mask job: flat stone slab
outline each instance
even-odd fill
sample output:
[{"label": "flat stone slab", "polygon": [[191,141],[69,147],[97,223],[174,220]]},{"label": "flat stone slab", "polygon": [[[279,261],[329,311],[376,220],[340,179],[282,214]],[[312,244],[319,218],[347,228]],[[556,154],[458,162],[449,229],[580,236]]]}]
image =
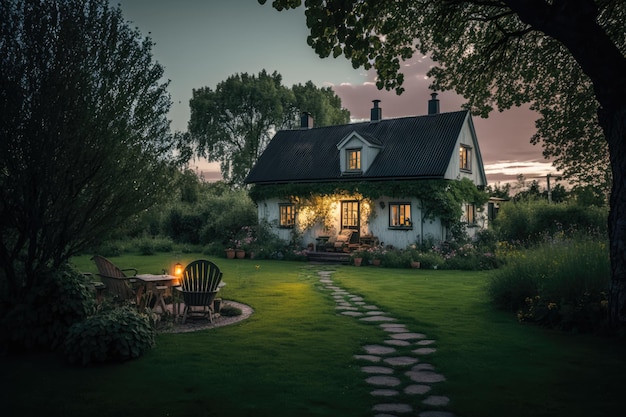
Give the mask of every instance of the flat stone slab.
[{"label": "flat stone slab", "polygon": [[400,379],[396,377],[390,376],[372,376],[365,379],[365,382],[371,385],[381,386],[394,387],[400,385],[401,383]]},{"label": "flat stone slab", "polygon": [[400,327],[405,328],[406,326],[405,324],[399,323],[384,323],[379,326],[384,329],[391,328],[395,328]]},{"label": "flat stone slab", "polygon": [[417,342],[416,341],[416,345],[425,346],[431,345],[436,343],[436,341],[434,340],[421,340]]},{"label": "flat stone slab", "polygon": [[448,397],[444,396],[438,396],[432,395],[423,400],[422,403],[426,405],[433,406],[447,406],[449,402],[450,401]]},{"label": "flat stone slab", "polygon": [[426,411],[418,414],[418,417],[455,417],[457,416],[453,413],[444,411]]},{"label": "flat stone slab", "polygon": [[417,358],[405,356],[400,356],[398,357],[392,357],[384,359],[383,362],[393,366],[405,366],[412,365],[418,362],[419,361]]},{"label": "flat stone slab", "polygon": [[358,360],[363,360],[375,363],[381,361],[381,357],[372,355],[354,355],[354,358]]},{"label": "flat stone slab", "polygon": [[391,321],[396,321],[397,319],[391,317],[385,316],[370,316],[368,317],[364,317],[359,319],[359,320],[368,322],[372,322]]},{"label": "flat stone slab", "polygon": [[379,412],[383,412],[404,413],[411,413],[414,409],[408,404],[404,404],[398,403],[396,404],[390,403],[388,404],[378,404],[373,407],[373,410]]},{"label": "flat stone slab", "polygon": [[400,394],[397,390],[387,389],[378,389],[370,392],[370,395],[374,396],[389,397],[396,396]]},{"label": "flat stone slab", "polygon": [[412,395],[422,395],[430,391],[432,388],[428,385],[413,384],[404,388],[404,392],[407,394]]},{"label": "flat stone slab", "polygon": [[386,315],[387,313],[380,311],[368,311],[367,310],[366,315],[370,316],[381,315]]},{"label": "flat stone slab", "polygon": [[350,295],[350,300],[353,301],[363,301],[363,298],[359,296],[356,296],[352,295],[351,297]]},{"label": "flat stone slab", "polygon": [[391,347],[378,345],[366,345],[362,348],[369,354],[380,355],[384,355],[396,352],[396,349]]},{"label": "flat stone slab", "polygon": [[341,305],[337,305],[335,308],[338,310],[343,310],[358,311],[358,308],[356,307],[351,306],[347,305],[343,305],[343,302]]},{"label": "flat stone slab", "polygon": [[424,371],[434,371],[435,369],[435,367],[431,364],[425,363],[421,363],[416,365],[410,370],[417,372]]},{"label": "flat stone slab", "polygon": [[356,311],[344,311],[340,313],[343,315],[355,317],[359,317],[363,316],[363,313]]},{"label": "flat stone slab", "polygon": [[370,310],[377,310],[380,309],[376,306],[372,305],[367,305],[363,304],[362,307],[363,309]]},{"label": "flat stone slab", "polygon": [[388,375],[393,374],[393,369],[391,368],[380,366],[363,366],[365,367],[361,367],[361,371],[365,373],[374,374],[384,374]]},{"label": "flat stone slab", "polygon": [[391,338],[401,340],[406,340],[425,339],[426,335],[419,333],[395,333],[390,335]]},{"label": "flat stone slab", "polygon": [[406,333],[410,332],[403,326],[401,327],[396,327],[384,328],[383,330],[390,333]]},{"label": "flat stone slab", "polygon": [[435,383],[445,381],[446,379],[444,376],[438,373],[430,371],[409,371],[405,373],[413,382],[422,383]]},{"label": "flat stone slab", "polygon": [[434,348],[421,348],[417,349],[412,351],[412,352],[417,355],[427,355],[436,352],[436,349]]},{"label": "flat stone slab", "polygon": [[358,301],[354,302],[354,306],[355,305],[361,306],[365,304],[365,302],[361,301]]},{"label": "flat stone slab", "polygon": [[389,339],[391,340],[385,340],[384,343],[387,344],[395,346],[407,346],[411,344],[411,343],[407,341],[401,340]]}]

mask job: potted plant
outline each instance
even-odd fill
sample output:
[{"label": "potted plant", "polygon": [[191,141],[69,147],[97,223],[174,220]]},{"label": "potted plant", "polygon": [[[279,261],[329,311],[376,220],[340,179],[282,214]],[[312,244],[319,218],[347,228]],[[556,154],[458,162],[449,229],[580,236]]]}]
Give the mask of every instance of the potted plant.
[{"label": "potted plant", "polygon": [[367,250],[359,250],[352,253],[351,258],[355,266],[361,266],[363,262],[363,261],[367,261],[368,257],[368,254]]},{"label": "potted plant", "polygon": [[234,259],[235,257],[235,249],[228,247],[230,248],[225,249],[225,252],[228,259]]},{"label": "potted plant", "polygon": [[379,266],[381,264],[381,260],[382,258],[386,252],[382,245],[378,245],[371,247],[368,251],[371,258],[371,264],[375,266]]}]

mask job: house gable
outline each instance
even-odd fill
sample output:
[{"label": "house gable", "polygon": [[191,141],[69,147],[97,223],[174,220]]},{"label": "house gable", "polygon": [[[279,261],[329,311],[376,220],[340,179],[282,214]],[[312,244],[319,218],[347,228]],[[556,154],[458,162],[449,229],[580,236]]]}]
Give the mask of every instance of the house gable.
[{"label": "house gable", "polygon": [[476,186],[486,186],[487,182],[478,141],[472,120],[469,114],[468,114],[459,134],[455,147],[456,151],[451,156],[444,178],[452,180],[456,179],[467,178],[471,180]]},{"label": "house gable", "polygon": [[362,135],[355,131],[352,131],[337,144],[337,148],[339,152],[340,173],[344,176],[348,175],[355,176],[359,176],[367,172],[369,168],[382,148],[380,141],[377,139],[366,135]]}]

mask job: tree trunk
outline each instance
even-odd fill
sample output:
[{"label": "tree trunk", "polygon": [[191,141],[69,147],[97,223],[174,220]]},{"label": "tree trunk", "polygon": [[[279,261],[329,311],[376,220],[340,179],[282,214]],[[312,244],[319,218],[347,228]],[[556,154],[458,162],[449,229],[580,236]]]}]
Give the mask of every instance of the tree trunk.
[{"label": "tree trunk", "polygon": [[613,183],[610,200],[610,209],[608,225],[610,244],[610,256],[612,277],[609,292],[609,324],[614,327],[626,324],[626,103],[619,108],[609,111],[601,109],[598,113],[600,124],[604,130],[609,146]]}]

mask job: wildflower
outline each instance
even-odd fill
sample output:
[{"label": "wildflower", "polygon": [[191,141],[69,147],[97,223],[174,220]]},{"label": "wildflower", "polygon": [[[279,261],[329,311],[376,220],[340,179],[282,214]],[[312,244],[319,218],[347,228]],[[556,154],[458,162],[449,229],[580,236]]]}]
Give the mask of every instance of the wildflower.
[{"label": "wildflower", "polygon": [[550,303],[548,303],[548,309],[551,310],[555,309],[557,308],[557,304],[552,302]]},{"label": "wildflower", "polygon": [[255,265],[255,270],[259,271],[257,270],[259,270],[261,266],[259,265]]}]

